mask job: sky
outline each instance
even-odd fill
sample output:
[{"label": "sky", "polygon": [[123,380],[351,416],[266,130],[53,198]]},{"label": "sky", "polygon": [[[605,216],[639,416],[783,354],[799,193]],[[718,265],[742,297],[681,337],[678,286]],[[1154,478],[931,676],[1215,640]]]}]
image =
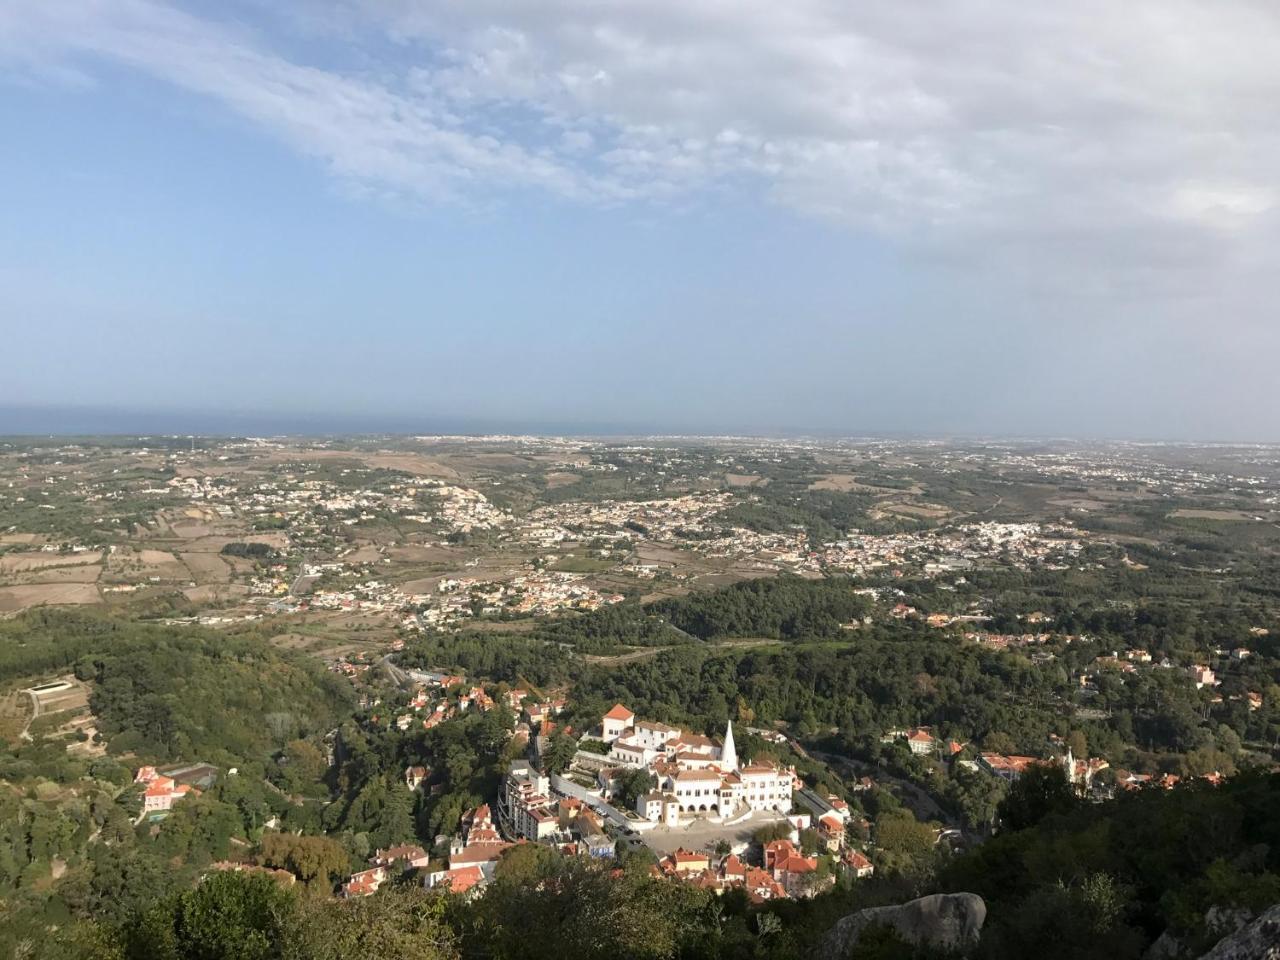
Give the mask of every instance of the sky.
[{"label": "sky", "polygon": [[175,432],[268,422],[388,429],[553,428],[558,431],[999,435],[1279,441],[1280,6],[1271,0],[1087,0],[1050,4],[1011,0],[731,0],[315,0],[301,5],[251,0],[15,0],[0,9],[0,428],[77,429],[88,411],[115,411],[123,431],[163,420]]}]

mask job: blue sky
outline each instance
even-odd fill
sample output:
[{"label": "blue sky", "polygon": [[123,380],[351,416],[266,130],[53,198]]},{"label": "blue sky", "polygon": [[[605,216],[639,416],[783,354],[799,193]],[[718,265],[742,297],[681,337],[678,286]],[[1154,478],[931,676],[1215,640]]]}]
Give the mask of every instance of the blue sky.
[{"label": "blue sky", "polygon": [[1279,16],[1266,3],[1224,3],[1208,21],[1195,3],[1169,2],[1040,11],[1016,3],[941,4],[927,21],[895,4],[652,2],[347,1],[309,5],[304,19],[251,0],[214,7],[141,0],[86,4],[49,0],[0,11],[0,203],[1,407],[63,406],[362,418],[360,422],[597,425],[665,430],[968,433],[1280,439],[1280,402],[1274,397],[1277,122]]}]

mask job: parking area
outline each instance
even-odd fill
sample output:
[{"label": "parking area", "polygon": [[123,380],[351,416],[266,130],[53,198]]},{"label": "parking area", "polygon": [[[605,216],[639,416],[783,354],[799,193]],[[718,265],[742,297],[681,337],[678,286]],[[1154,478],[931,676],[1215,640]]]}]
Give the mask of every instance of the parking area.
[{"label": "parking area", "polygon": [[732,846],[749,842],[753,834],[762,827],[785,820],[786,816],[778,813],[756,811],[740,822],[730,825],[702,820],[694,820],[687,826],[672,829],[661,825],[637,838],[660,857],[681,847],[690,850],[703,850],[711,847],[721,840],[727,840]]}]

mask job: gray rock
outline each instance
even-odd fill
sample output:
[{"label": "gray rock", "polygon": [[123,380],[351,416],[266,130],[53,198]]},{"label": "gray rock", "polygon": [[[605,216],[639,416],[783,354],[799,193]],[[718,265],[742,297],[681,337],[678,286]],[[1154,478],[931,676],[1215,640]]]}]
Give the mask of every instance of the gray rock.
[{"label": "gray rock", "polygon": [[930,895],[896,906],[868,908],[846,916],[835,924],[819,946],[816,956],[821,960],[844,960],[856,944],[862,932],[868,925],[875,924],[891,927],[906,943],[950,949],[966,949],[977,945],[986,914],[986,905],[980,896],[968,893]]},{"label": "gray rock", "polygon": [[1176,960],[1184,954],[1184,944],[1166,929],[1159,938],[1150,945],[1144,954],[1144,960]]},{"label": "gray rock", "polygon": [[1253,913],[1245,908],[1234,908],[1215,906],[1210,907],[1205,915],[1205,928],[1212,935],[1218,938],[1222,938],[1235,933],[1254,919]]},{"label": "gray rock", "polygon": [[1280,960],[1280,905],[1274,905],[1255,920],[1223,939],[1200,960]]}]

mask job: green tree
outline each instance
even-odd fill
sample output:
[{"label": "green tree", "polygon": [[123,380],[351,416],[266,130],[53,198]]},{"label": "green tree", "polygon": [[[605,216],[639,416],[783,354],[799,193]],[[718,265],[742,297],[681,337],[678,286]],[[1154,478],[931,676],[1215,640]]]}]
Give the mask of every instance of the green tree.
[{"label": "green tree", "polygon": [[308,887],[326,889],[334,884],[336,878],[346,875],[350,866],[347,853],[340,842],[326,837],[304,836],[271,832],[263,835],[261,843],[262,861],[268,866],[289,870]]},{"label": "green tree", "polygon": [[457,938],[445,918],[446,901],[444,897],[422,890],[420,886],[387,886],[374,896],[340,901],[309,898],[287,917],[282,960],[352,960],[365,957],[380,960],[449,960],[458,956]]},{"label": "green tree", "polygon": [[575,741],[562,731],[557,731],[553,736],[542,761],[543,770],[549,775],[563,773],[570,766],[577,751],[577,745]]},{"label": "green tree", "polygon": [[293,896],[272,879],[260,874],[221,872],[206,877],[196,888],[156,905],[128,930],[126,952],[129,957],[181,960],[273,960],[281,955],[283,921],[293,907]]},{"label": "green tree", "polygon": [[1011,786],[1007,795],[998,808],[998,815],[1002,829],[1019,830],[1033,826],[1051,814],[1067,812],[1073,808],[1077,802],[1073,788],[1068,781],[1064,770],[1057,764],[1037,764],[1027,768]]}]

